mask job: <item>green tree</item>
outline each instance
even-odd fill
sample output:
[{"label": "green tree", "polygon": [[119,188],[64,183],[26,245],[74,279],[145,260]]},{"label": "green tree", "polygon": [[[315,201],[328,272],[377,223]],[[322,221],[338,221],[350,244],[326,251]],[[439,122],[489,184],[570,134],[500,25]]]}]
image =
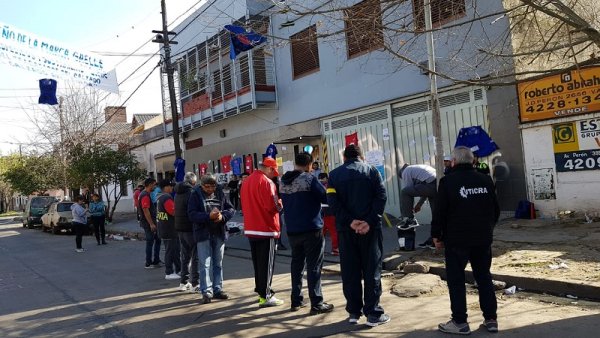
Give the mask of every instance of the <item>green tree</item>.
[{"label": "green tree", "polygon": [[75,147],[71,150],[70,157],[70,165],[68,169],[68,174],[71,182],[75,185],[83,186],[93,189],[101,189],[108,205],[108,219],[112,220],[117,205],[123,195],[122,187],[126,188],[128,182],[137,180],[141,178],[145,175],[145,171],[139,168],[139,163],[136,158],[125,149],[119,149],[115,150],[105,146],[93,146],[86,149],[82,147]]},{"label": "green tree", "polygon": [[2,179],[9,183],[13,190],[17,191],[24,195],[31,195],[35,193],[43,194],[48,190],[57,188],[61,188],[60,183],[57,179],[60,175],[61,169],[61,163],[57,158],[51,155],[40,155],[20,156],[14,155],[4,159],[2,177]]}]

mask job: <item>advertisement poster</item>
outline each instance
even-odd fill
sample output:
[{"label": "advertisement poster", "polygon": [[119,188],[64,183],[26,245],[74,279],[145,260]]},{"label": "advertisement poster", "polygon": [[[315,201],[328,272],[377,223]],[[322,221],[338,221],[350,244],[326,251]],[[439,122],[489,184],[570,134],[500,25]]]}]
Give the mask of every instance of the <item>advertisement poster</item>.
[{"label": "advertisement poster", "polygon": [[578,69],[555,75],[542,78],[537,80],[520,82],[517,87],[518,92],[520,121],[523,123],[589,113],[600,111],[600,66]]},{"label": "advertisement poster", "polygon": [[557,172],[566,172],[590,170],[600,170],[600,118],[594,118],[572,122],[556,124],[552,125],[552,137],[556,168]]}]

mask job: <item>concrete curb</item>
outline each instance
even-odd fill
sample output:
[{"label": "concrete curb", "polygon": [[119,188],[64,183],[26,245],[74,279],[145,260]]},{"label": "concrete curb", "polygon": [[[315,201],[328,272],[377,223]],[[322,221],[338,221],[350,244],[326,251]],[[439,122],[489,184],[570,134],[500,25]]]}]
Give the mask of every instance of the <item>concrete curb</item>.
[{"label": "concrete curb", "polygon": [[[491,273],[494,280],[506,282],[508,287],[514,285],[527,291],[531,291],[539,293],[545,293],[558,296],[563,296],[570,295],[585,299],[599,301],[600,299],[600,287],[578,283],[560,281],[548,279],[509,275]],[[445,280],[446,276],[445,266],[431,266],[429,272],[439,276]],[[466,270],[465,272],[466,280],[470,282],[474,282],[472,271]]]},{"label": "concrete curb", "polygon": [[[579,283],[569,282],[540,278],[492,273],[492,277],[494,280],[506,282],[508,287],[515,285],[519,288],[538,293],[545,293],[560,296],[572,295],[581,298],[592,300],[600,300],[600,287]],[[410,253],[404,255],[394,252],[384,257],[383,264],[383,269],[390,271],[397,270],[397,266],[413,257]],[[437,275],[446,280],[445,266],[430,266],[429,273]],[[466,280],[473,284],[474,281],[472,271],[466,270],[465,272]]]}]

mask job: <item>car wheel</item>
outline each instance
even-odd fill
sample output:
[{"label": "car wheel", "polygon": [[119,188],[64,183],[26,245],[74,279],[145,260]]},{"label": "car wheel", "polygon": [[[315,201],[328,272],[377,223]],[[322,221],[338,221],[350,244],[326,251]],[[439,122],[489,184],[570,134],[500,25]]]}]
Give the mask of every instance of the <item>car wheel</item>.
[{"label": "car wheel", "polygon": [[59,229],[53,224],[51,224],[51,229],[52,233],[56,235],[60,233],[60,229]]},{"label": "car wheel", "polygon": [[27,221],[27,228],[30,229],[34,229],[34,225],[31,221]]},{"label": "car wheel", "polygon": [[42,224],[41,228],[42,232],[46,232],[47,231],[46,227],[42,222]]}]

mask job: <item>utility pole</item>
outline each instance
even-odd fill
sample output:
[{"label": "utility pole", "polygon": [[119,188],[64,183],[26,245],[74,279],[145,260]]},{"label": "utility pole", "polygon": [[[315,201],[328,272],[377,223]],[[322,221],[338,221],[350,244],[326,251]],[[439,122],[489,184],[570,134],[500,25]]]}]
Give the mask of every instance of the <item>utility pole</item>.
[{"label": "utility pole", "polygon": [[69,195],[68,189],[67,178],[67,168],[66,170],[67,162],[65,144],[65,125],[63,117],[63,98],[62,95],[59,99],[59,107],[58,105],[59,113],[59,117],[60,139],[60,153],[62,165],[62,170],[64,190],[64,199],[66,200]]},{"label": "utility pole", "polygon": [[433,135],[435,144],[435,165],[437,181],[441,179],[444,171],[443,162],[444,153],[443,146],[441,123],[441,116],[438,95],[437,81],[435,59],[435,52],[432,28],[431,0],[425,0],[424,5],[424,11],[428,59],[428,64],[430,80],[430,94],[432,114]]},{"label": "utility pole", "polygon": [[167,78],[171,111],[174,144],[176,159],[182,158],[182,152],[180,144],[179,131],[179,121],[173,74],[174,69],[171,63],[171,50],[170,45],[178,43],[175,41],[170,41],[169,35],[176,35],[176,32],[168,32],[166,8],[165,0],[161,0],[162,28],[160,31],[154,30],[151,32],[157,33],[156,37],[151,41],[158,43],[162,43],[164,51],[164,60],[165,70],[167,74]]}]

